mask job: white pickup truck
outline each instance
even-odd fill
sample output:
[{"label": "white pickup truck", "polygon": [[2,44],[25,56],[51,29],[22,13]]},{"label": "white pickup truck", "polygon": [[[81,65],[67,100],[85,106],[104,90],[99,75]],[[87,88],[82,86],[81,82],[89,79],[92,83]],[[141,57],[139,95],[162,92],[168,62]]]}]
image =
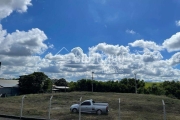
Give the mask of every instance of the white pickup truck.
[{"label": "white pickup truck", "polygon": [[108,110],[109,112],[108,108],[109,104],[107,103],[95,103],[92,99],[90,100],[86,100],[81,103],[81,105],[80,107],[79,106],[79,104],[74,104],[70,107],[70,111],[74,113],[80,112],[79,111],[79,109],[81,106],[81,108],[81,112],[86,113],[95,113],[99,115],[104,114],[108,114]]}]

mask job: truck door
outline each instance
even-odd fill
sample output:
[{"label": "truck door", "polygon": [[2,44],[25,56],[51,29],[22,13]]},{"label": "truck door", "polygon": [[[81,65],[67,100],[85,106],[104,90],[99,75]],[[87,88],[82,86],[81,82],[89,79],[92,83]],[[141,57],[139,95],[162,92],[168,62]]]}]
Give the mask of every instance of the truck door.
[{"label": "truck door", "polygon": [[91,112],[92,107],[90,102],[88,101],[84,102],[81,104],[81,111],[84,112]]}]

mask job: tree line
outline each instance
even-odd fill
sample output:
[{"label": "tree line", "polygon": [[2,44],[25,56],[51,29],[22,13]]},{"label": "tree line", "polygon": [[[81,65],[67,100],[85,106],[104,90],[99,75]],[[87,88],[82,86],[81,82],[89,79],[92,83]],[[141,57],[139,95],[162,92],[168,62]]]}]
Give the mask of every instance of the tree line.
[{"label": "tree line", "polygon": [[19,81],[19,86],[20,94],[42,93],[52,92],[53,85],[60,86],[67,86],[69,87],[69,91],[92,91],[92,83],[93,85],[93,91],[96,92],[110,92],[129,93],[135,93],[137,87],[137,93],[140,94],[148,94],[161,95],[165,95],[173,98],[177,98],[180,99],[180,82],[178,81],[165,81],[161,83],[158,84],[154,83],[151,85],[147,87],[145,81],[143,80],[131,78],[124,78],[118,81],[108,80],[110,81],[98,81],[94,80],[86,79],[77,80],[76,82],[70,81],[72,82],[67,82],[64,78],[56,79],[52,79],[52,80],[46,75],[42,72],[35,72],[33,73],[28,75],[20,76]]},{"label": "tree line", "polygon": [[134,78],[124,78],[119,81],[115,81],[111,80],[107,81],[93,81],[89,79],[83,79],[79,80],[76,82],[69,82],[68,84],[70,88],[70,91],[92,91],[92,82],[93,84],[93,91],[96,92],[110,92],[129,93],[135,93],[136,91],[136,85],[137,87],[137,93],[140,94],[148,94],[161,95],[165,95],[169,97],[176,98],[180,99],[180,82],[178,81],[165,81],[161,83],[153,83],[150,86],[146,87],[146,82],[143,80],[138,80],[140,79],[135,80]]}]

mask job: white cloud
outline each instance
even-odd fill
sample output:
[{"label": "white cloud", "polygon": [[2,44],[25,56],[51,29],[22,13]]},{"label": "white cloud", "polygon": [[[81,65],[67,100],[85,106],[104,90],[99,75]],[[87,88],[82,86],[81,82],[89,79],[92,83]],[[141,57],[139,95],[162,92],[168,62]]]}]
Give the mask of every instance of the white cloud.
[{"label": "white cloud", "polygon": [[180,64],[180,52],[178,52],[174,54],[169,60],[170,64],[174,66],[175,65],[176,65]]},{"label": "white cloud", "polygon": [[20,56],[24,56],[37,54],[41,54],[48,48],[46,44],[42,43],[47,39],[47,37],[44,32],[40,30],[37,28],[30,30],[28,32],[16,30],[16,32],[10,33],[12,34],[6,32],[6,30],[3,30],[1,26],[0,31],[0,55]]},{"label": "white cloud", "polygon": [[156,44],[155,42],[151,41],[146,41],[142,39],[141,40],[137,40],[132,43],[129,43],[130,46],[135,47],[147,48],[153,50],[161,50],[164,48],[161,46]]},{"label": "white cloud", "polygon": [[[48,48],[56,48],[51,44],[46,44],[45,41],[47,38],[46,34],[41,30],[37,28],[33,28],[28,31],[22,31],[16,30],[15,32],[9,33],[3,29],[0,23],[0,60],[2,63],[2,67],[0,75],[2,77],[8,78],[17,77],[25,74],[29,74],[35,71],[40,71],[44,72],[51,78],[59,78],[63,77],[69,80],[75,80],[83,78],[91,78],[91,72],[94,71],[94,79],[102,80],[115,79],[120,79],[124,77],[134,77],[133,72],[137,72],[137,77],[147,80],[158,80],[162,79],[161,77],[172,79],[178,79],[180,72],[180,70],[173,67],[174,65],[178,65],[180,62],[180,53],[176,53],[168,60],[163,60],[163,55],[159,52],[165,48],[169,51],[175,51],[180,50],[180,37],[180,33],[177,33],[170,38],[164,41],[163,46],[158,45],[154,41],[137,40],[132,43],[129,43],[128,46],[107,44],[108,43],[100,43],[94,46],[89,46],[89,50],[86,54],[81,47],[72,48],[70,53],[65,47],[61,49],[58,53],[54,55],[51,53],[46,54],[45,57],[39,55],[44,53]],[[0,20],[10,15],[14,11],[21,12],[26,12],[28,8],[31,4],[31,0],[0,0]],[[99,14],[98,11],[91,6],[91,10],[93,13],[95,20],[99,22],[103,21],[106,22],[107,18],[103,19]],[[143,51],[139,53],[134,53],[131,51],[129,46],[135,47],[139,47],[143,48]],[[110,21],[113,22],[119,19],[118,18],[115,13]],[[134,30],[126,30],[127,33],[132,34],[137,34]],[[68,52],[65,54],[58,54],[61,50],[65,50]]]},{"label": "white cloud", "polygon": [[49,44],[48,47],[52,49],[54,48],[54,45],[53,44]]},{"label": "white cloud", "polygon": [[82,49],[79,47],[75,47],[77,48],[74,48],[71,50],[72,54],[73,52],[75,56],[78,57],[83,57],[83,53],[84,54]]},{"label": "white cloud", "polygon": [[179,51],[180,49],[180,32],[177,32],[177,33],[173,35],[168,39],[166,39],[163,43],[163,47],[167,49],[169,51],[167,52]]},{"label": "white cloud", "polygon": [[[89,53],[84,53],[82,48],[78,47],[72,48],[71,52],[63,55],[59,54],[53,55],[52,53],[48,53],[43,59],[39,56],[23,56],[15,57],[7,55],[1,55],[0,57],[3,65],[2,69],[3,73],[2,76],[7,76],[8,74],[18,76],[23,74],[27,74],[31,73],[35,71],[41,71],[48,75],[52,78],[56,77],[57,78],[63,77],[69,80],[75,80],[83,78],[91,78],[91,72],[94,71],[96,76],[95,79],[99,79],[106,80],[109,78],[114,79],[119,79],[123,77],[134,77],[133,72],[137,72],[138,76],[141,76],[142,79],[149,80],[149,79],[154,80],[161,79],[162,75],[165,78],[178,78],[180,70],[172,68],[173,62],[169,62],[175,60],[177,65],[180,62],[174,59],[179,57],[173,57],[169,60],[163,60],[163,57],[159,51],[151,51],[146,49],[140,54],[130,52],[128,47],[116,45],[110,45],[105,43],[101,43],[97,45],[89,48]],[[118,54],[120,50],[125,52],[124,56],[123,54]]]},{"label": "white cloud", "polygon": [[14,11],[21,12],[19,13],[26,12],[28,8],[28,6],[29,6],[33,5],[31,4],[31,0],[0,0],[0,20],[8,16]]},{"label": "white cloud", "polygon": [[96,52],[97,51],[105,53],[111,55],[118,55],[123,54],[123,55],[129,52],[130,51],[128,46],[124,47],[126,46],[112,45],[104,43],[99,43],[99,44],[90,48],[89,49],[90,54],[92,52]]},{"label": "white cloud", "polygon": [[131,30],[127,29],[126,32],[127,33],[131,34],[135,34],[137,33],[133,30]]},{"label": "white cloud", "polygon": [[10,66],[14,66],[18,67],[19,66],[34,67],[38,66],[38,65],[41,60],[40,56],[16,56],[18,57],[4,55],[0,55],[2,63],[4,63],[1,65]]},{"label": "white cloud", "polygon": [[[44,32],[37,28],[34,28],[26,32],[27,31],[22,31],[16,30],[15,32],[11,33],[7,33],[7,31],[5,30],[3,30],[1,23],[0,26],[0,55],[19,56],[26,56],[30,55],[41,54],[48,48],[46,44],[42,43],[47,39],[47,37]],[[28,8],[28,6],[32,5],[31,2],[31,0],[1,0],[0,3],[0,19],[2,19],[10,15],[13,11],[17,11],[21,13],[24,12],[26,12]]]},{"label": "white cloud", "polygon": [[179,21],[175,21],[176,26],[180,26],[180,19]]},{"label": "white cloud", "polygon": [[[34,28],[28,31],[23,31],[15,30],[17,31],[11,33],[7,33],[7,31],[3,29],[2,25],[0,23],[0,60],[2,63],[2,70],[0,74],[1,76],[6,78],[13,77],[17,77],[21,75],[28,74],[39,70],[41,66],[40,66],[43,61],[44,63],[44,59],[41,59],[41,57],[36,55],[38,55],[44,53],[44,51],[48,48],[46,44],[44,42],[47,38],[47,37],[44,32],[37,28]],[[27,11],[28,7],[28,6],[32,5],[30,0],[1,0],[0,3],[0,20],[8,16],[14,11],[16,11],[22,13]]]},{"label": "white cloud", "polygon": [[[178,73],[180,73],[177,69],[175,69],[169,64],[169,60],[163,60],[162,61],[163,57],[159,51],[151,51],[147,49],[146,49],[140,54],[134,53],[130,53],[129,48],[127,47],[116,45],[110,45],[105,43],[101,43],[97,45],[90,48],[89,49],[89,53],[85,54],[81,48],[79,47],[73,48],[71,51],[73,52],[63,55],[53,55],[50,53],[44,58],[40,66],[41,70],[50,74],[51,75],[54,73],[61,75],[61,76],[66,73],[66,74],[71,75],[71,78],[84,78],[88,74],[89,78],[91,75],[91,71],[94,71],[96,75],[97,75],[99,79],[107,80],[107,78],[111,78],[112,79],[114,78],[119,79],[125,76],[125,75],[129,77],[133,77],[133,72],[135,72],[136,71],[139,76],[143,79],[147,80],[151,79],[153,82],[153,80],[162,79],[161,77],[171,77],[176,78],[178,77]],[[119,54],[118,53],[121,49],[119,48],[124,48],[125,52],[126,51],[123,57]],[[170,72],[172,73],[167,73],[168,70],[172,71]],[[88,59],[83,61],[82,59]]]},{"label": "white cloud", "polygon": [[159,51],[155,51],[151,52],[147,49],[146,49],[142,57],[143,57],[143,61],[146,62],[152,62],[161,60],[163,57]]},{"label": "white cloud", "polygon": [[2,62],[1,75],[3,77],[9,78],[10,76],[15,77],[20,77],[18,76],[23,75],[31,73],[35,71],[38,71],[39,67],[39,65],[42,61],[40,57],[41,56],[22,56],[16,57],[4,55],[0,55],[0,61]]}]

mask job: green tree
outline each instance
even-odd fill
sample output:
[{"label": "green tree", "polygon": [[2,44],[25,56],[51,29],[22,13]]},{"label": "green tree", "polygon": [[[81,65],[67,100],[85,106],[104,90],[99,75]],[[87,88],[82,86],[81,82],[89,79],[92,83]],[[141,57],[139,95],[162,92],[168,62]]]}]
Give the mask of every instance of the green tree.
[{"label": "green tree", "polygon": [[77,91],[77,84],[76,86],[77,83],[72,81],[68,83],[69,89],[70,87],[69,91]]},{"label": "green tree", "polygon": [[67,83],[65,79],[64,78],[60,78],[62,79],[56,80],[54,84],[57,86],[67,86]]},{"label": "green tree", "polygon": [[51,79],[48,79],[44,81],[43,90],[45,92],[52,92],[52,87],[53,83],[52,83]]},{"label": "green tree", "polygon": [[36,93],[44,92],[48,90],[51,83],[51,82],[47,80],[49,79],[47,75],[46,75],[42,72],[35,72],[33,73],[28,75],[20,76],[19,81],[19,87],[21,94],[25,94]]}]

